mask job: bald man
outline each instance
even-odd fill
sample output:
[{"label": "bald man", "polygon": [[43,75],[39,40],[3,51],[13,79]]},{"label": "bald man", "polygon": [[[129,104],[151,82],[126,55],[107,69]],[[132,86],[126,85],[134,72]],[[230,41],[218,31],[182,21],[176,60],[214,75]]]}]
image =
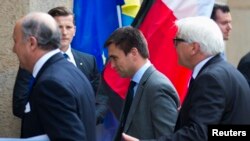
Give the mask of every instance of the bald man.
[{"label": "bald man", "polygon": [[23,138],[46,134],[47,134],[50,140],[55,141],[60,141],[64,140],[73,141],[95,141],[95,99],[93,90],[90,83],[80,70],[76,68],[73,64],[67,61],[59,50],[60,44],[60,31],[56,22],[51,16],[45,13],[34,13],[30,13],[16,22],[13,34],[14,43],[13,52],[17,55],[21,67],[29,71],[35,79],[32,85],[31,84],[28,101],[25,107],[25,114],[23,115],[22,122],[21,137]]}]

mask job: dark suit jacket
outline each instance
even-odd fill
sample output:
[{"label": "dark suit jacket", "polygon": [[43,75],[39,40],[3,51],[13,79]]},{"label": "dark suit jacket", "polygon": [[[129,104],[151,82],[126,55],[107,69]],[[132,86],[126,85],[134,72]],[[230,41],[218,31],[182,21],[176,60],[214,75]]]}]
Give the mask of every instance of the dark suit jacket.
[{"label": "dark suit jacket", "polygon": [[96,95],[96,123],[98,124],[103,123],[103,121],[108,110],[108,102],[109,98],[108,97],[105,93],[101,77],[98,71],[97,66],[96,60],[94,56],[89,54],[77,51],[78,50],[71,49],[77,66],[86,76],[91,83]]},{"label": "dark suit jacket", "polygon": [[175,133],[172,137],[170,136],[161,138],[162,141],[187,141],[185,140],[194,141],[208,141],[208,130],[207,125],[216,124],[250,124],[250,89],[245,79],[241,73],[235,68],[224,60],[219,54],[210,60],[205,64],[192,84],[189,89],[180,111],[175,129]]},{"label": "dark suit jacket", "polygon": [[[25,106],[27,102],[28,92],[29,94],[28,86],[29,88],[29,82],[32,76],[29,72],[21,68],[20,67],[17,74],[16,81],[14,86],[13,95],[13,114],[16,116],[21,118],[23,114]],[[94,56],[84,53],[78,51],[73,49],[71,49],[77,66],[86,76],[91,83],[92,87],[93,87],[95,92],[96,92],[99,84],[99,78],[100,76],[98,72],[97,65],[96,61]],[[101,110],[97,112],[98,117],[99,116],[103,110]]]},{"label": "dark suit jacket", "polygon": [[98,88],[99,83],[99,79],[100,75],[98,71],[97,64],[95,57],[92,55],[85,53],[72,49],[71,50],[73,55],[76,63],[77,67],[78,68],[85,74],[89,81],[90,81],[95,93],[97,93],[96,92]]},{"label": "dark suit jacket", "polygon": [[57,53],[57,54],[51,57],[43,66],[36,77],[35,81],[28,99],[28,103],[30,104],[30,112],[24,114],[22,120],[22,124],[21,137],[24,138],[43,134],[47,134],[52,141],[56,140],[61,141],[65,140],[70,141],[95,141],[95,98],[93,90],[87,78],[71,63],[64,59],[63,55],[61,53]]},{"label": "dark suit jacket", "polygon": [[242,57],[238,65],[238,67],[237,67],[240,72],[244,75],[248,82],[248,83],[250,87],[250,52],[248,53],[244,56]]},{"label": "dark suit jacket", "polygon": [[141,79],[139,83],[129,111],[127,119],[125,125],[124,130],[125,131],[120,131],[121,124],[114,140],[119,141],[119,137],[122,132],[124,132],[130,135],[140,139],[152,139],[152,138],[156,139],[164,135],[170,135],[173,133],[178,114],[179,100],[178,95],[174,87],[170,81],[163,74],[158,71],[152,66],[146,70]]}]

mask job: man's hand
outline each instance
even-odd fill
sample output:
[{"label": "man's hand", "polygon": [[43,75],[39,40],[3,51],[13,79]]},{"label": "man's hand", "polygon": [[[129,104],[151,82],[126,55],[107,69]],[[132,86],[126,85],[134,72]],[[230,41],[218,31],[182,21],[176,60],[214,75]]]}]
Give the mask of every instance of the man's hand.
[{"label": "man's hand", "polygon": [[122,138],[123,136],[124,141],[139,141],[139,139],[135,138],[124,133],[122,133]]}]

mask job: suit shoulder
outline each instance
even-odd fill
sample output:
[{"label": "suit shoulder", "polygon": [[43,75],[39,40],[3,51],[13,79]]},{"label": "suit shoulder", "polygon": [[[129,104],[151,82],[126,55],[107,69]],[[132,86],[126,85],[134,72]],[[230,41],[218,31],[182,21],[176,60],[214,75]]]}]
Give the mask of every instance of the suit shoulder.
[{"label": "suit shoulder", "polygon": [[72,49],[72,53],[77,55],[80,56],[87,58],[95,58],[94,55],[82,52],[78,51],[79,50]]},{"label": "suit shoulder", "polygon": [[249,52],[246,54],[240,59],[239,63],[238,67],[239,66],[246,63],[250,63],[250,52]]}]

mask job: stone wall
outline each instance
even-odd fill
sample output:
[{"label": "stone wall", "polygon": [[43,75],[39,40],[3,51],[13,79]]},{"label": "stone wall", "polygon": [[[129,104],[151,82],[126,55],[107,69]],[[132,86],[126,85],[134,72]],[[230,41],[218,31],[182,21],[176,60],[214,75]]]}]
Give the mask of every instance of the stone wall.
[{"label": "stone wall", "polygon": [[233,27],[231,36],[230,37],[230,38],[226,44],[226,50],[228,61],[234,65],[235,66],[237,66],[241,57],[250,51],[250,43],[249,45],[250,37],[250,1],[242,0],[227,0],[229,6],[231,11],[232,19],[232,27]]},{"label": "stone wall", "polygon": [[12,37],[13,28],[16,20],[28,13],[32,11],[39,11],[46,12],[50,9],[56,6],[65,6],[72,9],[73,0],[0,0],[0,137],[19,137],[20,133],[20,119],[13,116],[12,111],[12,95],[13,87],[18,67],[18,61],[16,55],[12,51],[13,44]]}]

